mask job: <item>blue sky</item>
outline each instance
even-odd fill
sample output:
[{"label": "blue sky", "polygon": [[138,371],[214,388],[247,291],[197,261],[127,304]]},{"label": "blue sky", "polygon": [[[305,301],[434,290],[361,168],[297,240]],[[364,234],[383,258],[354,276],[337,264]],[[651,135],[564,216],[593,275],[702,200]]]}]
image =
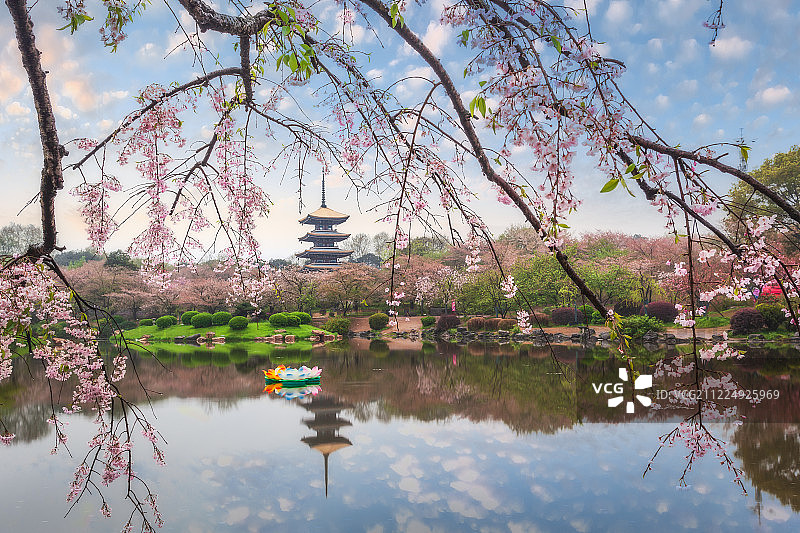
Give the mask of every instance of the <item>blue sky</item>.
[{"label": "blue sky", "polygon": [[[712,12],[716,2],[704,0],[587,1],[594,37],[603,42],[601,53],[624,61],[628,69],[620,81],[628,97],[669,142],[688,148],[712,143],[735,141],[743,128],[746,141],[752,145],[750,168],[754,168],[766,158],[800,143],[800,91],[796,58],[800,56],[800,1],[725,2],[724,28],[713,47],[708,45],[712,33],[701,25]],[[114,55],[101,47],[95,20],[74,35],[55,29],[62,24],[51,2],[40,1],[32,11],[54,102],[62,143],[76,137],[101,137],[108,133],[122,116],[136,107],[132,97],[147,83],[185,82],[198,72],[187,52],[179,49],[168,55],[182,40],[173,17],[163,2],[156,2],[128,29],[129,37]],[[38,222],[39,215],[36,203],[17,216],[17,212],[37,191],[41,161],[38,133],[30,92],[25,81],[8,13],[3,8],[0,12],[0,138],[5,149],[0,154],[0,170],[5,186],[0,206],[0,225],[13,221],[20,223]],[[601,196],[598,191],[608,178],[599,174],[590,160],[580,159],[575,163],[578,190],[585,203],[568,221],[575,232],[610,229],[652,235],[662,234],[664,221],[643,198],[630,199],[621,189]],[[266,257],[285,257],[301,249],[297,181],[274,172],[262,183],[274,202],[271,215],[258,229]],[[372,74],[384,85],[404,75],[425,72],[425,66],[400,47],[398,38],[381,36],[385,49],[358,19],[351,36],[358,46],[371,52]],[[465,55],[457,45],[458,33],[437,23],[444,1],[409,6],[404,20],[458,74]],[[362,196],[357,205],[346,179],[338,172],[328,180],[328,206],[354,215],[341,231],[375,233],[389,227],[374,223],[384,212],[366,211],[380,202],[376,196]],[[506,211],[477,172],[467,178],[479,199],[473,204],[496,233],[523,218]],[[64,190],[57,200],[61,243],[72,249],[87,245],[74,201]],[[205,34],[203,38],[223,52],[223,64],[232,64],[232,39]],[[109,249],[125,247],[138,229],[129,225],[110,241]],[[399,93],[411,102],[428,88],[407,81]],[[307,184],[305,211],[318,205],[318,181]],[[338,7],[331,2],[324,17],[329,25],[335,24]],[[188,121],[202,136],[202,115]],[[467,80],[461,88],[468,99],[475,80]],[[78,175],[67,174],[67,189],[78,183]],[[271,152],[270,142],[257,145],[266,156]],[[95,2],[87,2],[91,13],[100,14]],[[121,174],[126,184],[136,179],[125,171]],[[728,185],[722,177],[713,180],[727,190]],[[303,99],[311,88],[300,88],[299,99]],[[569,0],[568,4],[583,6],[583,1]],[[739,163],[734,150],[729,163]]]}]

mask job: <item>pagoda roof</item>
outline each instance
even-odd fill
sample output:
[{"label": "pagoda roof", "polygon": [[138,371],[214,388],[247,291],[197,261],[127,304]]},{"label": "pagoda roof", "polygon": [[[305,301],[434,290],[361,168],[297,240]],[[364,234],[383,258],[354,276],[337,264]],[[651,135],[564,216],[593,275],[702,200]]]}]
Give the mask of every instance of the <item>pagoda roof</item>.
[{"label": "pagoda roof", "polygon": [[310,263],[303,266],[305,269],[314,271],[335,270],[343,266],[343,263],[328,263],[324,264],[314,263]]},{"label": "pagoda roof", "polygon": [[295,254],[298,258],[308,258],[308,259],[323,255],[329,255],[340,257],[346,257],[352,254],[353,250],[343,250],[336,248],[322,248],[312,247],[302,252]]},{"label": "pagoda roof", "polygon": [[332,223],[341,223],[345,221],[349,218],[349,215],[343,214],[326,207],[320,207],[320,208],[304,217],[303,219],[300,219],[300,223],[307,224],[315,223],[316,220],[329,221]]},{"label": "pagoda roof", "polygon": [[334,415],[331,419],[326,418],[304,419],[303,422],[306,426],[313,430],[319,431],[324,430],[337,429],[346,426],[353,426],[350,421],[340,418]]},{"label": "pagoda roof", "polygon": [[322,238],[331,239],[335,239],[338,241],[344,240],[350,236],[350,234],[346,234],[335,231],[322,231],[314,230],[309,232],[304,236],[298,239],[300,241],[309,241],[313,242],[313,239]]}]

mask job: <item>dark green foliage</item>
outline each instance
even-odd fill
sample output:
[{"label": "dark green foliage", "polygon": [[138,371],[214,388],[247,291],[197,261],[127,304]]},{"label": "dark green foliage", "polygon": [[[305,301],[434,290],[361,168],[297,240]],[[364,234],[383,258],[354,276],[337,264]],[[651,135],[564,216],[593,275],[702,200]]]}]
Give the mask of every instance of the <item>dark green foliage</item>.
[{"label": "dark green foliage", "polygon": [[513,319],[502,319],[498,325],[498,329],[508,331],[510,331],[513,327],[517,325],[517,321]]},{"label": "dark green foliage", "polygon": [[131,258],[125,251],[118,250],[108,254],[105,262],[105,266],[110,268],[114,267],[135,270],[138,268]]},{"label": "dark green foliage", "polygon": [[655,317],[665,323],[670,323],[674,322],[675,318],[678,314],[678,311],[675,307],[675,305],[664,301],[655,301],[650,303],[644,308],[647,316]]},{"label": "dark green foliage", "polygon": [[287,313],[283,312],[281,313],[276,313],[270,316],[269,320],[271,325],[278,327],[295,327],[301,325],[301,318],[293,313]]},{"label": "dark green foliage", "polygon": [[383,329],[387,326],[389,321],[389,317],[387,314],[378,312],[374,314],[369,317],[369,324],[371,329],[375,330],[379,330]]},{"label": "dark green foliage", "polygon": [[212,326],[212,314],[205,312],[196,314],[191,320],[191,325],[195,328],[206,328]]},{"label": "dark green foliage", "polygon": [[484,318],[480,317],[475,317],[468,320],[466,324],[469,331],[480,331],[484,329],[486,322]]},{"label": "dark green foliage", "polygon": [[624,317],[625,316],[639,315],[642,307],[642,303],[626,300],[625,301],[617,302],[614,306],[614,311],[618,314]]},{"label": "dark green foliage", "polygon": [[649,316],[634,315],[622,319],[622,333],[635,339],[640,338],[649,331],[653,331],[657,332],[665,329],[664,323],[656,318]]},{"label": "dark green foliage", "polygon": [[436,317],[430,316],[425,316],[421,318],[422,326],[427,328],[435,324],[436,320]]},{"label": "dark green foliage", "polygon": [[147,319],[143,319],[139,321],[139,326],[152,326],[153,324],[153,320],[148,318]]},{"label": "dark green foliage", "polygon": [[290,314],[299,318],[301,324],[311,324],[311,320],[312,318],[310,314],[305,312],[294,312]]},{"label": "dark green foliage", "polygon": [[444,314],[439,317],[436,324],[436,331],[444,331],[459,326],[461,322],[460,318],[454,314]]},{"label": "dark green foliage", "polygon": [[259,310],[249,302],[240,302],[235,305],[233,315],[236,316],[248,316],[256,314],[256,312]]},{"label": "dark green foliage", "polygon": [[329,318],[330,316],[331,318],[336,316],[336,314],[334,310],[330,310],[328,314]]},{"label": "dark green foliage", "polygon": [[781,325],[786,322],[786,316],[781,306],[776,304],[763,303],[755,306],[755,308],[763,317],[766,328],[770,330],[775,330]]},{"label": "dark green foliage", "polygon": [[224,311],[213,313],[212,318],[212,325],[216,326],[227,325],[229,321],[230,321],[232,317],[231,313]]},{"label": "dark green foliage", "polygon": [[228,325],[231,330],[237,330],[235,331],[243,330],[247,328],[249,322],[247,318],[243,316],[236,316],[229,319]]},{"label": "dark green foliage", "polygon": [[594,324],[602,324],[606,323],[604,318],[600,313],[600,312],[595,309],[593,309],[591,313],[591,323]]},{"label": "dark green foliage", "polygon": [[551,319],[554,325],[568,325],[579,324],[583,322],[583,314],[580,309],[576,310],[570,307],[560,307],[552,310],[551,315]]},{"label": "dark green foliage", "polygon": [[191,321],[193,317],[200,313],[199,312],[194,310],[192,311],[188,311],[184,312],[181,316],[181,323],[185,325],[191,325]]},{"label": "dark green foliage", "polygon": [[742,335],[756,332],[764,328],[765,323],[764,318],[760,312],[754,308],[744,308],[735,312],[730,321],[731,328],[734,335]]},{"label": "dark green foliage", "polygon": [[331,318],[324,324],[323,329],[330,332],[334,333],[338,333],[339,335],[346,336],[350,329],[350,319],[343,317],[338,318]]},{"label": "dark green foliage", "polygon": [[165,329],[172,326],[176,325],[178,323],[178,319],[174,316],[170,315],[165,315],[155,320],[155,325],[160,329]]}]

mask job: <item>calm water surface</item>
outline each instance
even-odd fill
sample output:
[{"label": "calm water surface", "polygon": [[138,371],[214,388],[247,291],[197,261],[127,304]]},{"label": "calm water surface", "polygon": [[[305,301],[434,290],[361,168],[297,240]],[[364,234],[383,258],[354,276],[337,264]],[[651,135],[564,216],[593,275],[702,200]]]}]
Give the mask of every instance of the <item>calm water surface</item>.
[{"label": "calm water surface", "polygon": [[[798,357],[783,352],[764,365],[739,366],[737,375],[748,383],[781,388],[784,401],[769,408],[781,414],[781,423],[714,424],[715,435],[729,442],[729,453],[745,473],[746,496],[714,457],[705,457],[693,466],[687,491],[675,488],[685,464],[686,448],[664,448],[646,477],[641,474],[658,445],[658,437],[676,427],[673,421],[597,423],[576,408],[576,386],[568,376],[578,360],[590,360],[592,372],[616,372],[613,359],[569,347],[556,347],[556,358],[541,349],[514,350],[509,347],[395,344],[353,341],[308,352],[273,352],[272,358],[227,347],[213,352],[184,348],[179,354],[160,348],[155,352],[170,372],[143,355],[138,363],[143,384],[160,394],[152,404],[156,425],[167,441],[167,467],[155,466],[141,441],[136,470],[158,494],[167,532],[258,532],[265,531],[377,532],[696,531],[800,531],[800,434],[791,417],[798,413]],[[47,422],[49,392],[44,382],[23,366],[16,368],[13,382],[0,387],[0,414],[19,436],[13,445],[0,449],[0,532],[39,532],[118,531],[129,511],[116,486],[108,491],[114,515],[108,520],[99,515],[99,501],[88,495],[65,519],[67,486],[93,426],[88,415],[69,416],[70,447],[76,458],[48,455],[54,438]],[[323,369],[322,392],[312,399],[287,400],[263,393],[262,369],[281,363],[320,365]],[[131,379],[122,386],[127,397],[143,400],[142,390]]]}]

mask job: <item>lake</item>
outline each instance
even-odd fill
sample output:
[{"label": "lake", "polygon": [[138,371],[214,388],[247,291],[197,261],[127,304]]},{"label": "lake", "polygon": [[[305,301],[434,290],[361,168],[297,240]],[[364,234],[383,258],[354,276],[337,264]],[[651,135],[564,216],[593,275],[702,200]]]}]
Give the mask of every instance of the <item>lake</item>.
[{"label": "lake", "polygon": [[[735,402],[738,412],[707,424],[714,437],[724,441],[733,466],[741,469],[746,494],[714,453],[694,460],[683,487],[677,488],[689,454],[683,443],[661,449],[646,476],[642,475],[659,445],[659,437],[672,431],[686,412],[645,406],[631,394],[636,413],[609,406],[602,390],[596,394],[590,383],[618,382],[620,363],[608,350],[570,346],[539,347],[472,343],[465,345],[351,340],[308,351],[275,350],[268,356],[227,345],[208,350],[186,346],[152,345],[155,358],[143,353],[134,354],[140,382],[153,393],[150,405],[131,371],[120,387],[126,398],[137,401],[166,440],[166,466],[156,465],[142,437],[137,440],[135,469],[157,495],[167,532],[258,532],[263,531],[378,532],[699,531],[800,531],[800,353],[791,347],[753,350],[748,358],[721,366],[746,390],[770,390],[780,397],[758,403]],[[0,447],[0,530],[12,532],[118,531],[131,512],[120,480],[105,490],[113,515],[103,518],[98,497],[86,494],[66,518],[68,486],[94,427],[91,417],[82,413],[66,417],[71,457],[63,450],[52,457],[53,429],[48,423],[50,391],[37,369],[15,361],[13,379],[0,386],[0,416],[17,436],[12,445]],[[290,400],[264,392],[263,370],[279,364],[319,366],[323,369],[320,393]],[[641,352],[636,361],[643,373],[665,354]]]}]

